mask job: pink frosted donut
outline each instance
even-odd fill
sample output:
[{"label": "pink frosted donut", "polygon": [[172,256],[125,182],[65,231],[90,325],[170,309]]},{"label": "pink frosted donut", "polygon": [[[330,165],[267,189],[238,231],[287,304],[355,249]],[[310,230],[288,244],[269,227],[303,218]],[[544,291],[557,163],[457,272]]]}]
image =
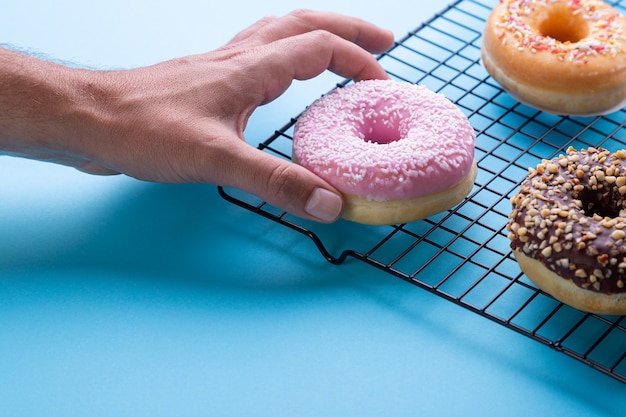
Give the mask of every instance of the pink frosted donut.
[{"label": "pink frosted donut", "polygon": [[360,82],[336,89],[313,103],[296,121],[293,139],[293,159],[325,180],[344,194],[345,204],[344,218],[361,223],[374,224],[395,224],[418,220],[447,209],[461,201],[472,189],[477,170],[474,158],[474,132],[464,114],[441,94],[434,93],[423,86],[389,80],[371,80]]}]

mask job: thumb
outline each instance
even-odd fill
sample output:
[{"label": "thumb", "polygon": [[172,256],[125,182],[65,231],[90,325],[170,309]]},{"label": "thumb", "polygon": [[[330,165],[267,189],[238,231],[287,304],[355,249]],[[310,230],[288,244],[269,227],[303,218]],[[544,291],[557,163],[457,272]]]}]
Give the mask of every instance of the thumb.
[{"label": "thumb", "polygon": [[343,198],[340,192],[310,171],[292,162],[275,157],[250,146],[246,146],[244,151],[238,155],[242,175],[234,175],[240,178],[232,185],[243,190],[256,195],[268,203],[299,217],[325,223],[330,223],[339,219],[343,211]]}]

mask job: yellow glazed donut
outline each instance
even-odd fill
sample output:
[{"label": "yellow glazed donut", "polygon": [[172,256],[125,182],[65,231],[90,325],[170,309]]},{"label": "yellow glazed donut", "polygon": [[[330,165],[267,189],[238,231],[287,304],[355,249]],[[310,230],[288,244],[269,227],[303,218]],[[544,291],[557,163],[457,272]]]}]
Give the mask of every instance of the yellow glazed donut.
[{"label": "yellow glazed donut", "polygon": [[483,65],[491,76],[510,94],[520,101],[547,112],[564,115],[592,115],[608,113],[622,107],[626,99],[626,18],[604,2],[596,0],[502,0],[491,12],[484,29],[481,51]]}]

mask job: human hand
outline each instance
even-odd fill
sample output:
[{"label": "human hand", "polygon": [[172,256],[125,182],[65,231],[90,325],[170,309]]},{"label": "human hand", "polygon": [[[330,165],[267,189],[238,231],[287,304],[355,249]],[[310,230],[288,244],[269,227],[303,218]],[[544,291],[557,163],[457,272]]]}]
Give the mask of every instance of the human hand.
[{"label": "human hand", "polygon": [[22,137],[21,146],[14,145],[11,153],[66,164],[92,174],[109,174],[122,173],[143,180],[168,183],[196,182],[235,187],[256,195],[269,203],[298,216],[324,222],[332,222],[341,216],[343,202],[340,193],[320,178],[298,165],[272,156],[245,143],[243,135],[248,119],[256,108],[273,100],[283,93],[293,80],[309,79],[328,69],[344,77],[357,80],[388,77],[371,53],[383,52],[393,45],[393,34],[358,19],[329,13],[298,11],[281,18],[265,18],[239,34],[224,47],[209,53],[181,58],[146,67],[122,71],[93,71],[54,67],[55,77],[50,77],[51,67],[46,70],[51,80],[68,79],[61,88],[57,80],[55,108],[39,109],[39,132],[32,127],[12,127],[13,139]]}]

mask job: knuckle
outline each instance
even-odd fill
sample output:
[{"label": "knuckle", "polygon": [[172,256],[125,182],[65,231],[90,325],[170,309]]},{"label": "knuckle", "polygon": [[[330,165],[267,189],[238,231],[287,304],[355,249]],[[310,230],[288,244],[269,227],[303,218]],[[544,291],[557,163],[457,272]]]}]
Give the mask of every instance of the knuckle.
[{"label": "knuckle", "polygon": [[321,29],[317,29],[310,32],[309,31],[310,36],[313,36],[317,42],[321,43],[323,45],[333,42],[338,39],[338,36],[334,34],[331,32]]},{"label": "knuckle", "polygon": [[290,12],[287,16],[288,21],[298,27],[300,27],[303,32],[309,32],[314,31],[320,28],[320,22],[317,13],[309,9],[303,9],[301,8]]},{"label": "knuckle", "polygon": [[288,16],[295,19],[308,22],[311,18],[314,12],[312,10],[304,8],[299,8],[301,9],[292,10],[294,11],[290,12]]},{"label": "knuckle", "polygon": [[277,19],[277,17],[273,15],[269,15],[262,17],[258,22],[259,24],[264,25],[268,25],[274,23]]}]

